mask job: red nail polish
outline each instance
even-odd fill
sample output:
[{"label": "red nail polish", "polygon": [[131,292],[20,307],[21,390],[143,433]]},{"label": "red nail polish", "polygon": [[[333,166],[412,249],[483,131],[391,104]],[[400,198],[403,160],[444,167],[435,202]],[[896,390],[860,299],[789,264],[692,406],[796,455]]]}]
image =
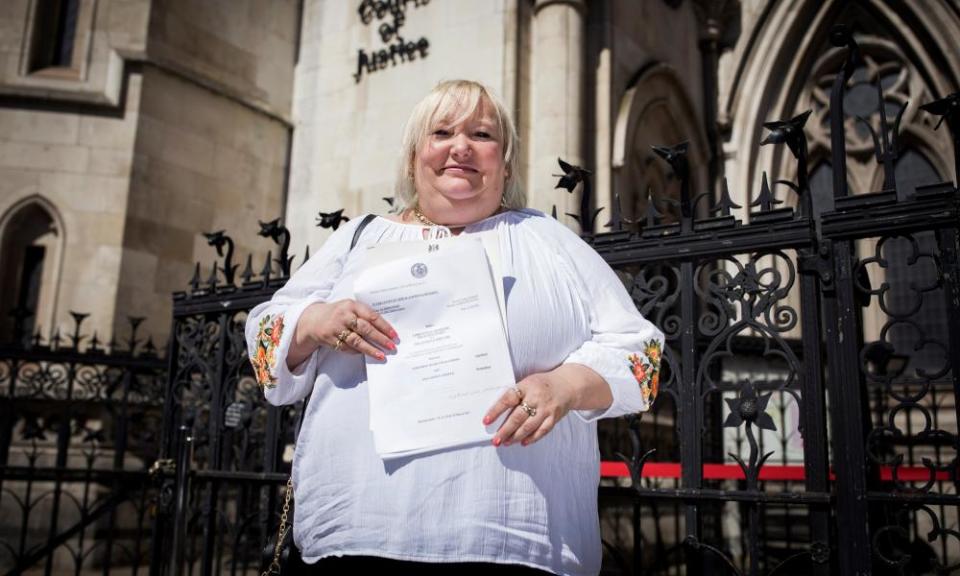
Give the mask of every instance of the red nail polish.
[{"label": "red nail polish", "polygon": [[497,447],[499,447],[501,443],[501,441],[500,439],[495,437],[493,440],[493,445]]},{"label": "red nail polish", "polygon": [[381,352],[377,352],[376,355],[377,358],[382,361],[385,360],[385,355]]},{"label": "red nail polish", "polygon": [[395,330],[391,330],[390,335],[392,339],[396,339],[398,335],[396,331]]},{"label": "red nail polish", "polygon": [[392,342],[388,342],[388,348],[391,350],[396,350],[396,345]]},{"label": "red nail polish", "polygon": [[528,440],[524,440],[521,442],[522,446],[526,446],[530,443],[529,442]]}]

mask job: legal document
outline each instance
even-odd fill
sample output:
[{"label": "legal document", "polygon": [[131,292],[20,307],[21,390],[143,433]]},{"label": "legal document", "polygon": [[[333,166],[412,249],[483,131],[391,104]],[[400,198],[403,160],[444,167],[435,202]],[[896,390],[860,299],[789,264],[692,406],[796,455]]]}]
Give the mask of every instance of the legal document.
[{"label": "legal document", "polygon": [[370,406],[370,425],[378,454],[385,459],[489,441],[503,418],[484,427],[481,418],[503,392],[515,384],[507,339],[499,258],[495,236],[472,235],[435,240],[381,244],[368,250],[364,268],[354,282],[355,298],[381,313],[398,333],[397,350],[382,361],[367,357],[366,364]]}]

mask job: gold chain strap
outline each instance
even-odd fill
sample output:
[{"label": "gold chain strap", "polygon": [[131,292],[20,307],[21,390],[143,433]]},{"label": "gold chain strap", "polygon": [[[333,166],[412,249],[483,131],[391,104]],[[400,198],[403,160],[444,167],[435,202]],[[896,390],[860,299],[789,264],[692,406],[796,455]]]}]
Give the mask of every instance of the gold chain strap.
[{"label": "gold chain strap", "polygon": [[288,515],[291,496],[293,491],[292,484],[292,477],[287,480],[284,498],[284,502],[278,530],[277,539],[273,559],[267,568],[260,576],[270,576],[274,574],[278,575],[281,573],[280,558],[282,552],[284,540],[289,529],[288,522]]}]

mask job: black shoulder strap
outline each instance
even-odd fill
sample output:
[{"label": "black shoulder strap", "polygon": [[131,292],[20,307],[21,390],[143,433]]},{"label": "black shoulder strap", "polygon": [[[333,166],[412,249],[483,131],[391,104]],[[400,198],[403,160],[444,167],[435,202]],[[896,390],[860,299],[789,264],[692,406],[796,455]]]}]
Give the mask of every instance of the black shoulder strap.
[{"label": "black shoulder strap", "polygon": [[354,233],[350,247],[351,251],[355,247],[359,240],[365,227],[376,217],[374,214],[367,214],[360,223],[356,229]]}]

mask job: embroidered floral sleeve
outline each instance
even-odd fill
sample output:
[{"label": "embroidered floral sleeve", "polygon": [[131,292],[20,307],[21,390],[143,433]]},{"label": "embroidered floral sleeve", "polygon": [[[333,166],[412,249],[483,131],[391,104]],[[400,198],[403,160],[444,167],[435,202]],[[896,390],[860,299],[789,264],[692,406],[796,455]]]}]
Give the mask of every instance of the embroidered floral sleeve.
[{"label": "embroidered floral sleeve", "polygon": [[658,340],[648,340],[644,345],[642,356],[635,353],[628,356],[629,366],[640,387],[642,396],[647,405],[651,405],[657,396],[659,387],[661,349],[662,343]]},{"label": "embroidered floral sleeve", "polygon": [[260,320],[258,333],[256,339],[254,352],[250,359],[253,366],[256,380],[263,389],[271,389],[275,387],[278,379],[274,376],[273,370],[276,364],[276,351],[281,339],[284,327],[282,314],[271,315],[266,313]]}]

